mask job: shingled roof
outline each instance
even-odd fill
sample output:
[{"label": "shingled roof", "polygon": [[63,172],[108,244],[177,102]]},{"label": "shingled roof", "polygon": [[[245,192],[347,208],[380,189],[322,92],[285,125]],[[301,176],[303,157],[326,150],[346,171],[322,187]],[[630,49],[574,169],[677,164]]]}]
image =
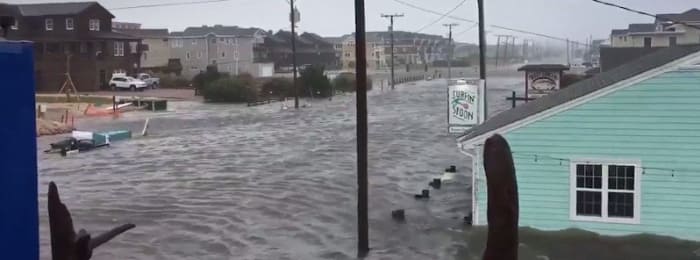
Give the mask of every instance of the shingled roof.
[{"label": "shingled roof", "polygon": [[637,75],[669,63],[686,56],[700,51],[700,45],[687,45],[660,49],[660,50],[630,62],[586,80],[581,81],[566,88],[503,112],[489,119],[480,125],[476,126],[468,131],[460,137],[459,141],[466,141],[514,123],[547,110],[613,85],[618,82],[631,78]]},{"label": "shingled roof", "polygon": [[645,23],[643,24],[629,24],[629,25],[628,29],[629,33],[651,32],[657,31],[656,30],[656,24],[650,23]]},{"label": "shingled roof", "polygon": [[694,8],[679,14],[658,14],[657,17],[656,22],[666,22],[666,20],[678,21],[683,22],[700,22],[700,10]]},{"label": "shingled roof", "polygon": [[93,5],[97,5],[103,8],[98,2],[67,2],[63,3],[52,3],[30,4],[20,4],[16,5],[19,11],[22,16],[37,16],[60,15],[75,15],[80,13],[93,6]]},{"label": "shingled roof", "polygon": [[169,35],[168,29],[114,29],[114,31],[122,33],[128,35],[144,38],[167,38]]},{"label": "shingled roof", "polygon": [[611,33],[611,35],[615,36],[620,35],[624,35],[628,33],[629,31],[626,29],[613,29]]},{"label": "shingled roof", "polygon": [[174,32],[170,35],[175,36],[203,36],[212,33],[216,35],[227,35],[231,36],[252,37],[257,32],[262,30],[258,28],[246,28],[235,26],[225,26],[217,25],[215,26],[189,27],[182,32]]}]

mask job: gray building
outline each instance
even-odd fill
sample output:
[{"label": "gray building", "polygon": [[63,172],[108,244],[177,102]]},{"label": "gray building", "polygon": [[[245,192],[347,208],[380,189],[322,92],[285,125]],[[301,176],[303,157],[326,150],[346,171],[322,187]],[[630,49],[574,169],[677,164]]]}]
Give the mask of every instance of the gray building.
[{"label": "gray building", "polygon": [[235,26],[224,26],[220,25],[210,26],[205,26],[199,27],[189,27],[181,32],[171,32],[169,41],[171,58],[179,59],[182,65],[182,75],[190,79],[204,70],[210,65],[216,65],[219,71],[237,75],[241,73],[249,73],[255,76],[264,76],[269,69],[265,64],[254,64],[254,46],[263,43],[265,31],[257,28],[243,28]]},{"label": "gray building", "polygon": [[169,36],[168,29],[114,29],[115,31],[142,39],[141,68],[144,69],[153,69],[166,67],[171,56],[170,51]]}]

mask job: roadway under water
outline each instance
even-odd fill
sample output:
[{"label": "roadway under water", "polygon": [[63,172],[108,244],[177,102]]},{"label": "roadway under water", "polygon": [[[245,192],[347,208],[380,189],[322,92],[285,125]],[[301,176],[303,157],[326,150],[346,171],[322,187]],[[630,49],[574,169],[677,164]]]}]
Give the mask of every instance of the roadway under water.
[{"label": "roadway under water", "polygon": [[[138,226],[93,252],[96,259],[354,259],[356,254],[356,163],[354,95],[337,96],[331,101],[314,101],[308,109],[281,111],[279,103],[250,108],[238,105],[219,105],[183,102],[171,104],[172,112],[156,114],[140,113],[130,114],[119,120],[101,119],[81,123],[80,128],[86,130],[130,129],[139,132],[146,116],[151,117],[149,136],[115,144],[108,148],[65,158],[55,155],[40,154],[40,211],[42,259],[49,259],[50,249],[46,194],[49,180],[57,183],[63,200],[71,211],[76,226],[97,234],[120,223],[130,222]],[[373,89],[369,96],[370,243],[372,251],[368,259],[478,259],[485,240],[482,229],[472,229],[462,224],[462,219],[470,210],[470,162],[458,152],[454,137],[446,133],[446,90],[442,79],[398,86],[395,91]],[[493,113],[509,108],[510,102],[503,100],[513,90],[522,90],[521,74],[490,80],[490,106]],[[439,177],[448,165],[457,165],[458,175],[439,190],[431,190],[430,200],[416,201],[412,195],[428,188],[429,180]],[[391,210],[406,208],[407,223],[396,223],[391,218]],[[555,236],[537,237],[538,232],[526,231],[520,237],[533,237],[532,241],[554,241]],[[531,257],[551,254],[541,246],[532,251]],[[41,151],[55,138],[41,138],[39,142]]]}]

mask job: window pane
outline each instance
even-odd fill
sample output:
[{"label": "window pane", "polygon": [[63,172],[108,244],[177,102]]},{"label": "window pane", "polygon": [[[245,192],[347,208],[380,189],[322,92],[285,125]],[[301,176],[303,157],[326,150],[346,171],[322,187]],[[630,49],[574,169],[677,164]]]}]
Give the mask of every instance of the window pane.
[{"label": "window pane", "polygon": [[608,217],[620,217],[633,218],[634,216],[633,193],[626,193],[610,192],[608,195]]},{"label": "window pane", "polygon": [[635,166],[625,166],[609,165],[608,170],[608,188],[618,190],[634,190],[634,178]]},{"label": "window pane", "polygon": [[576,194],[576,199],[577,203],[576,208],[576,214],[580,216],[601,216],[601,211],[602,199],[601,192],[577,191]]},{"label": "window pane", "polygon": [[602,165],[592,165],[578,164],[576,169],[577,187],[580,188],[587,188],[602,189]]}]

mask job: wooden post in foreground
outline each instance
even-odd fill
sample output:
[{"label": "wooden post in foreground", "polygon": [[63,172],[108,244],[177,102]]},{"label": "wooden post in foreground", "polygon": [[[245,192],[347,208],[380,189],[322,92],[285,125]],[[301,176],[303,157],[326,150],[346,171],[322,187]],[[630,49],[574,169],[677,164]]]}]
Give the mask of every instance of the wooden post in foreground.
[{"label": "wooden post in foreground", "polygon": [[517,260],[518,254],[518,225],[519,211],[517,185],[514,164],[509,146],[506,140],[501,135],[494,135],[486,140],[484,148],[483,161],[487,181],[488,205],[487,211],[488,227],[488,238],[486,248],[483,257],[484,260]]},{"label": "wooden post in foreground", "polygon": [[358,170],[357,174],[358,190],[358,203],[357,207],[358,225],[358,257],[362,257],[366,256],[369,250],[368,217],[368,150],[367,103],[367,72],[366,67],[367,63],[366,58],[365,15],[364,0],[355,0],[356,56],[356,77],[357,87],[356,91],[357,107],[357,160]]}]

